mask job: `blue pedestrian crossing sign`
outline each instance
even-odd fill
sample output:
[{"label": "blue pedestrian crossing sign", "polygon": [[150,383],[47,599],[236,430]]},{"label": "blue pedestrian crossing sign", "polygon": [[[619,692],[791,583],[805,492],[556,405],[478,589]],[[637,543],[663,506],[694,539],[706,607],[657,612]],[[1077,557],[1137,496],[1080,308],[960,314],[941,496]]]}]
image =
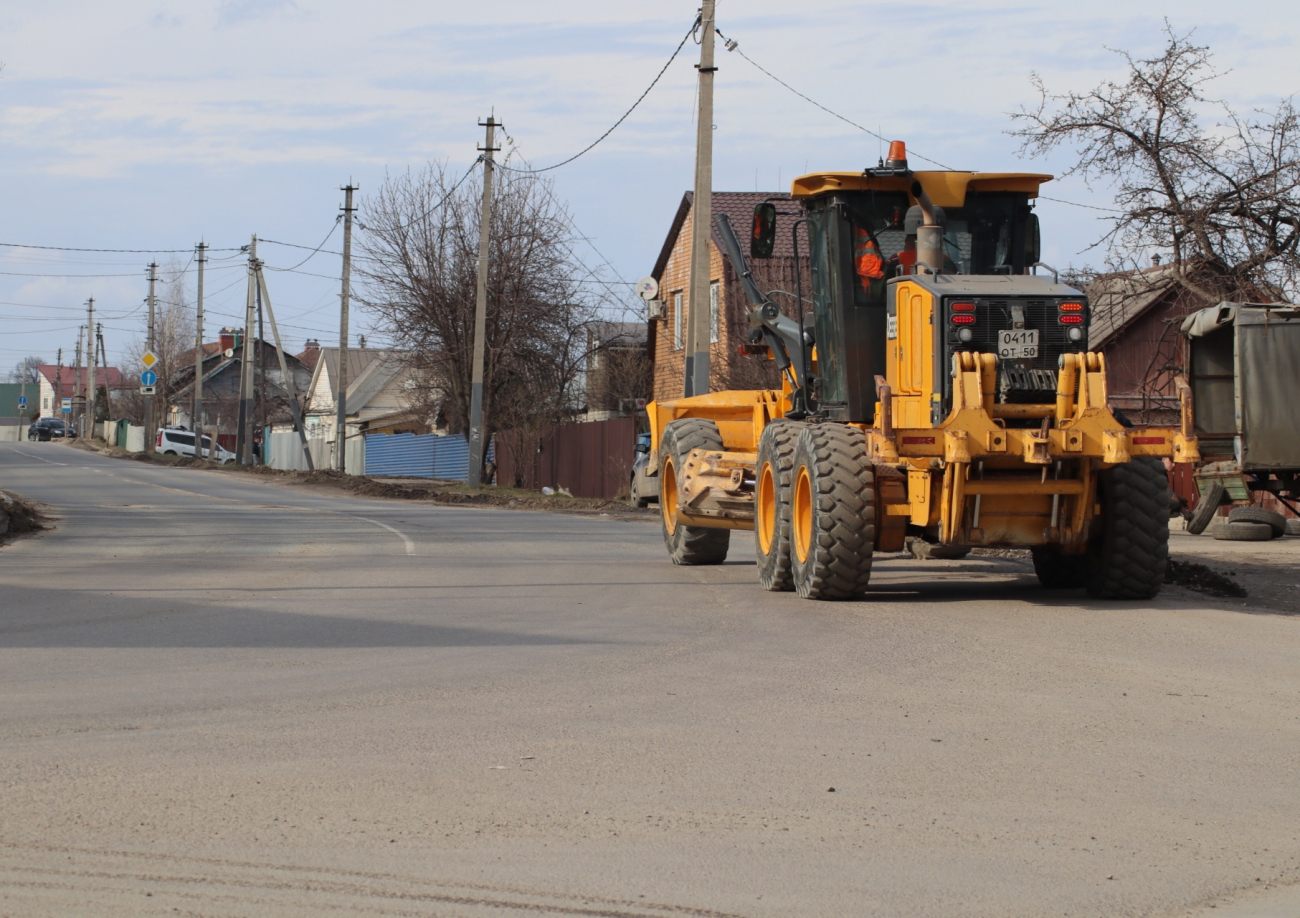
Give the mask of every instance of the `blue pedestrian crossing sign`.
[{"label": "blue pedestrian crossing sign", "polygon": [[141,385],[147,387],[152,387],[156,385],[157,381],[157,373],[152,370],[144,370],[141,375]]}]

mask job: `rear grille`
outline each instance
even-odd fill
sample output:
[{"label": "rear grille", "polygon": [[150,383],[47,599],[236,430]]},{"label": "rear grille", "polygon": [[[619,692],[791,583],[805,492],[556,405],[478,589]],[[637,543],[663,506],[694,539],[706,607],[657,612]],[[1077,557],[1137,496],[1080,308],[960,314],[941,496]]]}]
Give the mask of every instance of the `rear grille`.
[{"label": "rear grille", "polygon": [[[1019,305],[1023,310],[1024,328],[1039,331],[1038,357],[1002,361],[997,388],[999,402],[1038,402],[1051,399],[1056,387],[1056,372],[1061,354],[1085,350],[1083,342],[1071,342],[1068,337],[1069,328],[1082,327],[1086,337],[1087,311],[1082,312],[1083,326],[1070,326],[1059,323],[1059,299],[974,299],[974,323],[956,326],[952,321],[952,302],[973,302],[969,299],[954,297],[947,305],[945,320],[949,345],[952,349],[997,353],[1000,332],[1014,329],[1013,304]],[[968,332],[972,335],[969,341],[961,341],[958,335]]]}]

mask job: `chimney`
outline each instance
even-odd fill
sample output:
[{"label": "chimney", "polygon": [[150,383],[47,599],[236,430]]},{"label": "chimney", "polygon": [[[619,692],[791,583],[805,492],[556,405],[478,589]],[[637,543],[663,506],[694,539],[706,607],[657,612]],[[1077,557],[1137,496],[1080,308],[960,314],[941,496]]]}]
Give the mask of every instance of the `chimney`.
[{"label": "chimney", "polygon": [[220,345],[220,349],[223,354],[227,351],[239,348],[242,342],[242,330],[238,330],[229,327],[221,328],[219,341]]},{"label": "chimney", "polygon": [[320,344],[318,339],[307,339],[304,349],[304,356],[308,356],[320,352]]}]

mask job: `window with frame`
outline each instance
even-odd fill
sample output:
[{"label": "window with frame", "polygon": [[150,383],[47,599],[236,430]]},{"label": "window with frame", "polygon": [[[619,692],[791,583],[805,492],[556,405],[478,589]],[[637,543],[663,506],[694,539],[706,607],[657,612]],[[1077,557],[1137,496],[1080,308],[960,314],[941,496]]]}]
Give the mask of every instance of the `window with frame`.
[{"label": "window with frame", "polygon": [[683,347],[683,320],[682,316],[683,306],[683,297],[682,292],[678,291],[673,293],[672,297],[673,307],[673,346],[675,350],[681,350]]},{"label": "window with frame", "polygon": [[719,283],[715,281],[710,284],[709,296],[710,306],[710,344],[717,344],[720,339],[720,317],[719,298],[720,294]]}]

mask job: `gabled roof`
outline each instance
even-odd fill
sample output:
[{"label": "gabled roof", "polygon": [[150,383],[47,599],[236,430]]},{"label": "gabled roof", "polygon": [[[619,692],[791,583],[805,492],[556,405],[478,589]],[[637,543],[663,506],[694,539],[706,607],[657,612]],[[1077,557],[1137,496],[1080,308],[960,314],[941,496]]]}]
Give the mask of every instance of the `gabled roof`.
[{"label": "gabled roof", "polygon": [[[38,365],[36,369],[55,389],[58,394],[66,392],[70,394],[76,384],[84,385],[86,377],[86,367],[78,369],[70,366],[46,365]],[[124,376],[118,367],[97,367],[94,376],[97,387],[106,386],[111,389],[120,389],[124,387]]]},{"label": "gabled roof", "polygon": [[1173,265],[1161,265],[1137,271],[1123,272],[1099,276],[1086,286],[1091,314],[1088,346],[1091,351],[1102,347],[1167,296],[1180,288]]},{"label": "gabled roof", "polygon": [[[348,352],[347,366],[348,372],[347,403],[349,414],[353,414],[384,387],[401,368],[401,361],[398,352],[389,349],[375,348],[350,348]],[[330,390],[335,390],[340,364],[338,347],[322,347],[308,391],[315,394],[323,373],[328,381]],[[321,406],[309,404],[309,411],[319,412]],[[375,387],[375,380],[382,379]],[[372,367],[375,372],[367,373]]]},{"label": "gabled roof", "polygon": [[[748,252],[744,245],[750,231],[755,205],[771,199],[781,209],[782,202],[790,203],[790,195],[778,192],[713,192],[711,198],[712,212],[714,216],[725,212],[742,244],[742,249],[748,258]],[[660,280],[693,204],[693,191],[684,194],[651,274]],[[794,257],[794,249],[790,231],[792,217],[779,217],[773,257]],[[808,258],[807,228],[800,226],[800,256]],[[710,226],[711,237],[720,252],[726,253],[715,226]]]}]

